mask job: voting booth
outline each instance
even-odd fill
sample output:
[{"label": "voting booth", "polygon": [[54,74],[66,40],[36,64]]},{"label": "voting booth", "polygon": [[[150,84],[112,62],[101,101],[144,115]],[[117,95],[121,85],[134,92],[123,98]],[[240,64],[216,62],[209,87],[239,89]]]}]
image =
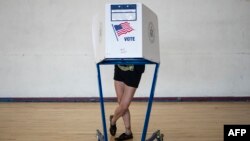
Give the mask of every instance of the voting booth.
[{"label": "voting booth", "polygon": [[100,62],[105,59],[110,58],[143,58],[155,62],[160,63],[159,46],[158,19],[155,13],[141,3],[134,4],[105,4],[105,11],[100,11],[100,14],[94,19],[93,26],[93,33],[95,53],[96,62]]},{"label": "voting booth", "polygon": [[[97,137],[99,141],[108,141],[105,113],[104,103],[102,89],[101,76],[100,65],[129,64],[154,64],[155,68],[153,80],[148,102],[143,131],[141,139],[142,141],[146,141],[146,136],[147,130],[154,94],[160,60],[159,45],[158,20],[156,14],[143,4],[141,3],[118,4],[114,3],[109,3],[111,4],[106,4],[104,8],[98,14],[94,16],[92,29],[93,35],[93,43],[95,55],[95,59],[97,68],[98,78],[99,93],[103,127],[103,133],[99,130],[97,130]],[[158,129],[147,141],[152,141],[156,139],[159,141],[163,141],[163,136]]]}]

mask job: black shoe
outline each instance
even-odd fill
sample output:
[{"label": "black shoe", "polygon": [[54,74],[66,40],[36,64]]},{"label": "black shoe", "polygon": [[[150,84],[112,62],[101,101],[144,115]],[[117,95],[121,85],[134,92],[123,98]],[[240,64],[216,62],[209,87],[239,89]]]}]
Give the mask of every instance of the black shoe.
[{"label": "black shoe", "polygon": [[110,115],[110,128],[109,130],[111,135],[114,136],[115,136],[117,128],[115,123],[115,125],[113,125],[111,124],[112,122],[113,115]]},{"label": "black shoe", "polygon": [[125,133],[121,134],[118,138],[115,138],[115,141],[122,141],[126,140],[131,139],[133,138],[133,134],[132,133],[129,135],[128,135]]}]

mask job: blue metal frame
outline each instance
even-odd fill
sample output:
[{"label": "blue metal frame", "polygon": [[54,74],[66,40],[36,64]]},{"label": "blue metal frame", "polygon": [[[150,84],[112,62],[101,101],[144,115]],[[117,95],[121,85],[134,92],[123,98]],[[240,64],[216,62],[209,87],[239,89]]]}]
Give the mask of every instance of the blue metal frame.
[{"label": "blue metal frame", "polygon": [[156,84],[157,76],[158,72],[159,64],[156,64],[155,70],[154,72],[154,76],[151,88],[150,96],[149,98],[147,110],[144,124],[143,133],[141,139],[141,141],[145,141],[146,139],[146,135],[148,127],[149,120],[152,106],[152,104],[154,97],[154,93]]},{"label": "blue metal frame", "polygon": [[104,136],[104,140],[107,141],[108,141],[107,134],[106,122],[105,117],[105,111],[104,102],[102,89],[101,78],[100,68],[100,64],[97,64],[98,79],[99,92],[100,102],[101,111],[102,117],[103,128]]},{"label": "blue metal frame", "polygon": [[146,137],[150,115],[152,107],[153,100],[154,98],[154,94],[157,78],[159,63],[153,62],[145,59],[135,58],[131,59],[125,58],[127,59],[106,59],[96,64],[98,76],[99,93],[100,99],[100,105],[102,117],[103,129],[104,135],[104,140],[107,141],[108,141],[107,132],[106,122],[105,117],[105,111],[103,95],[102,88],[101,78],[100,65],[105,65],[124,64],[135,64],[133,65],[142,64],[154,64],[156,65],[155,68],[153,80],[151,88],[150,95],[148,102],[148,105],[147,109],[146,114],[143,131],[141,138],[141,141],[145,141],[146,139]]}]

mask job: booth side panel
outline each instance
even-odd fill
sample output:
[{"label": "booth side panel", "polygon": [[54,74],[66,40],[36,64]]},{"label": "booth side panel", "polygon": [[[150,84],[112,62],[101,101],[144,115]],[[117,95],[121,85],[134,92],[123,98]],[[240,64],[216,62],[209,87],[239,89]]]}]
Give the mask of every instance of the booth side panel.
[{"label": "booth side panel", "polygon": [[137,13],[138,17],[139,17],[137,21],[138,21],[138,27],[137,31],[138,29],[138,34],[137,38],[138,42],[138,48],[139,50],[137,59],[138,58],[143,58],[143,23],[142,19],[143,21],[142,17],[143,19],[142,15],[143,16],[142,12],[143,4],[139,3],[137,3],[138,7],[138,9]]},{"label": "booth side panel", "polygon": [[158,25],[158,21],[157,17],[155,13],[145,6],[143,4],[142,13],[142,24],[143,46],[143,57],[151,61],[159,63],[160,62],[159,43],[159,36]]},{"label": "booth side panel", "polygon": [[95,58],[96,63],[100,62],[101,61],[105,58],[105,18],[104,20],[105,15],[103,11],[104,11],[104,7],[100,12],[99,10],[97,14],[93,16],[92,23],[92,34],[93,46]]}]

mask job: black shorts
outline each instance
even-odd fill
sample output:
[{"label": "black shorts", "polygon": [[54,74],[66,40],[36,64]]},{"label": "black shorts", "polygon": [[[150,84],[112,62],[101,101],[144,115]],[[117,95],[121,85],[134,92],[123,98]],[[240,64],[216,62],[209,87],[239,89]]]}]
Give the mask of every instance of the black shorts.
[{"label": "black shorts", "polygon": [[114,74],[114,80],[119,81],[120,81],[131,87],[138,88],[141,78],[142,74],[143,73],[145,69],[145,65],[134,65],[134,70],[132,71],[128,70],[130,71],[124,71],[120,69],[117,65],[115,65]]}]

